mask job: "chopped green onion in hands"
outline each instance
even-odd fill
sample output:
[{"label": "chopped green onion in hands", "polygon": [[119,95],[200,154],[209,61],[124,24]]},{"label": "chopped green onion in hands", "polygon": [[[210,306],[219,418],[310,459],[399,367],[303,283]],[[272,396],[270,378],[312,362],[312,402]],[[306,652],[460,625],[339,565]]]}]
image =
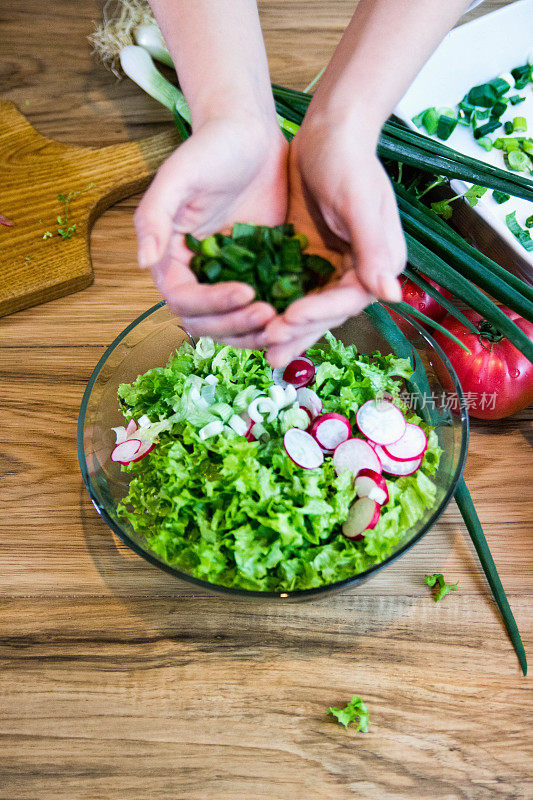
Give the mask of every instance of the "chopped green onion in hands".
[{"label": "chopped green onion in hands", "polygon": [[292,302],[328,280],[335,270],[330,262],[320,256],[303,252],[309,243],[305,234],[296,234],[292,225],[286,224],[271,227],[242,223],[235,223],[230,237],[217,233],[201,241],[186,233],[185,241],[192,254],[190,266],[200,282],[211,283],[235,280],[249,284],[254,288],[257,298],[270,303],[278,312],[282,312]]}]

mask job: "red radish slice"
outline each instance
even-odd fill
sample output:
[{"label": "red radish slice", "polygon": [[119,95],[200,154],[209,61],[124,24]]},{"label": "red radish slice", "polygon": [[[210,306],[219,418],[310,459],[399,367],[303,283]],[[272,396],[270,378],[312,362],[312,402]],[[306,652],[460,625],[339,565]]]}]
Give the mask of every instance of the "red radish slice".
[{"label": "red radish slice", "polygon": [[351,434],[351,426],[349,421],[345,416],[333,412],[322,415],[314,420],[310,433],[314,436],[321,448],[331,452],[340,444],[350,438]]},{"label": "red radish slice", "polygon": [[375,501],[367,497],[362,497],[354,502],[349,511],[348,516],[342,527],[343,535],[347,538],[353,540],[359,540],[363,538],[364,531],[375,528],[379,520],[381,511],[381,506]]},{"label": "red radish slice", "polygon": [[246,434],[245,433],[245,438],[248,442],[252,442],[256,441],[255,437],[253,434],[253,428],[255,423],[251,420],[250,421],[250,425]]},{"label": "red radish slice", "polygon": [[359,497],[368,497],[376,502],[381,506],[386,504],[389,499],[389,495],[385,478],[381,475],[373,470],[369,469],[361,469],[356,478],[354,484]]},{"label": "red radish slice", "polygon": [[417,471],[421,464],[424,456],[408,461],[401,461],[391,458],[381,446],[377,445],[376,448],[376,452],[382,464],[382,469],[389,474],[400,476],[405,476],[410,475]]},{"label": "red radish slice", "polygon": [[421,427],[412,423],[407,423],[404,435],[396,442],[392,444],[384,446],[384,449],[389,456],[398,461],[407,461],[419,458],[425,453],[428,443],[427,436]]},{"label": "red radish slice", "polygon": [[128,424],[126,428],[126,437],[129,438],[137,431],[138,427],[137,422],[133,419],[131,419]]},{"label": "red radish slice", "polygon": [[313,469],[321,466],[324,460],[324,455],[315,439],[307,432],[297,428],[291,428],[284,434],[284,445],[287,453],[294,463],[305,469]]},{"label": "red radish slice", "polygon": [[315,366],[313,362],[306,357],[298,357],[289,363],[285,369],[282,376],[285,381],[292,384],[297,387],[303,387],[308,385],[313,380],[315,373]]},{"label": "red radish slice", "polygon": [[141,447],[132,459],[128,462],[121,462],[124,463],[132,463],[136,462],[140,460],[150,453],[154,448],[156,444],[149,442],[143,442]]},{"label": "red radish slice", "polygon": [[313,420],[313,416],[310,410],[307,408],[303,406],[300,407],[307,413],[307,414],[309,418],[309,424],[308,429],[310,428]]},{"label": "red radish slice", "polygon": [[323,405],[321,399],[315,391],[306,387],[301,387],[296,392],[296,398],[302,407],[309,411],[313,419],[317,416],[322,413]]},{"label": "red radish slice", "polygon": [[401,410],[392,403],[385,400],[371,400],[364,403],[359,409],[356,415],[356,420],[359,430],[371,441],[381,445],[387,445],[397,441],[403,436],[406,426],[406,422]]},{"label": "red radish slice", "polygon": [[333,460],[337,474],[347,470],[351,472],[355,476],[363,469],[371,469],[378,473],[381,473],[381,464],[377,454],[374,450],[364,439],[353,438],[345,441],[338,445],[333,454]]},{"label": "red radish slice", "polygon": [[120,444],[116,445],[111,454],[111,460],[122,463],[128,463],[132,460],[142,447],[143,443],[140,439],[128,439]]}]

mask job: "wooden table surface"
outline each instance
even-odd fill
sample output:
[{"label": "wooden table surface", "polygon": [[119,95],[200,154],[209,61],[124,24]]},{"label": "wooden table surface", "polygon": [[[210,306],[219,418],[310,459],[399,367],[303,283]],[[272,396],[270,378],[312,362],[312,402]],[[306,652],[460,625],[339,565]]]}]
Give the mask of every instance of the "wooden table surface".
[{"label": "wooden table surface", "polygon": [[[303,605],[248,604],[206,594],[151,567],[117,541],[95,513],[82,484],[75,449],[76,418],[84,387],[101,353],[120,330],[159,298],[147,275],[136,269],[132,215],[138,196],[110,209],[95,227],[92,239],[95,284],[82,292],[0,320],[0,559],[1,563],[0,650],[0,800],[94,799],[251,800],[262,798],[364,798],[368,800],[488,800],[533,797],[531,740],[525,716],[530,696],[454,503],[418,547],[362,588]],[[19,104],[40,132],[74,144],[112,143],[158,131],[168,124],[168,114],[127,81],[119,82],[92,59],[85,38],[101,11],[97,0],[2,0],[0,69],[2,96]],[[531,595],[532,585],[531,411],[502,423],[473,423],[466,477],[532,661]],[[274,81],[301,87],[324,65],[350,14],[352,2],[270,0],[260,5]],[[368,735],[343,730],[326,715],[327,706],[343,704],[354,693],[364,697],[372,716]],[[459,583],[459,591],[436,605],[423,584],[424,573],[441,572]]]}]

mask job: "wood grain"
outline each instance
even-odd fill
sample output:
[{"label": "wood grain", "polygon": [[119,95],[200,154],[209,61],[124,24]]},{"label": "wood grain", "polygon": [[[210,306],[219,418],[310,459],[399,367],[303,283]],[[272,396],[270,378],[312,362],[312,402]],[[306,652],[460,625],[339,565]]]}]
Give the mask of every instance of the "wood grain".
[{"label": "wood grain", "polygon": [[[0,319],[0,800],[281,800],[311,798],[378,800],[522,800],[533,797],[531,743],[527,716],[532,704],[528,681],[523,679],[454,504],[417,547],[360,589],[303,605],[237,603],[198,590],[152,568],[115,539],[93,509],[78,471],[75,444],[76,417],[84,387],[99,356],[120,330],[159,298],[147,275],[136,269],[132,216],[138,197],[117,204],[96,221],[90,238],[95,282],[82,292]],[[163,132],[169,116],[128,82],[118,83],[92,60],[84,40],[101,10],[95,0],[73,3],[3,0],[1,74],[4,97],[16,103],[42,134],[73,145],[95,147]],[[531,659],[532,529],[531,465],[532,411],[527,410],[505,422],[473,424],[466,476]],[[333,48],[351,12],[352,2],[261,2],[261,12],[274,80],[301,87],[317,72]],[[326,716],[326,707],[343,703],[356,692],[366,699],[371,715],[371,731],[365,736],[345,731]],[[459,582],[459,592],[435,605],[423,584],[423,574],[436,571]]]},{"label": "wood grain", "polygon": [[[89,247],[90,232],[95,219],[113,203],[145,188],[158,166],[175,148],[179,140],[173,128],[142,140],[98,148],[79,147],[56,142],[38,134],[12,103],[0,101],[0,171],[2,175],[1,212],[12,222],[12,227],[0,226],[1,267],[0,280],[0,317],[51,300],[84,288],[92,282],[92,271]],[[67,211],[58,198],[59,194],[73,196]],[[64,231],[74,224],[75,232],[68,238],[60,238],[58,228]]]}]

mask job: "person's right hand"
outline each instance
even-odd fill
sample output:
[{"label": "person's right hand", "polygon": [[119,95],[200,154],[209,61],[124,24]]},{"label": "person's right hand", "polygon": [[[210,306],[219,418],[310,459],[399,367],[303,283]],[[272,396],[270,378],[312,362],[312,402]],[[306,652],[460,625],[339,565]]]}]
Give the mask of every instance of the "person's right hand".
[{"label": "person's right hand", "polygon": [[138,255],[140,267],[152,269],[154,281],[173,312],[180,316],[184,327],[193,335],[207,335],[237,347],[256,348],[261,346],[261,334],[265,326],[275,315],[274,309],[265,302],[252,302],[255,293],[250,286],[235,281],[212,285],[200,284],[188,266],[192,254],[184,244],[184,233],[189,232],[200,239],[229,227],[236,221],[272,226],[284,222],[287,209],[287,166],[288,146],[277,125],[265,126],[243,119],[216,119],[205,123],[169,157],[159,169],[136,211],[134,219],[139,245]]}]

